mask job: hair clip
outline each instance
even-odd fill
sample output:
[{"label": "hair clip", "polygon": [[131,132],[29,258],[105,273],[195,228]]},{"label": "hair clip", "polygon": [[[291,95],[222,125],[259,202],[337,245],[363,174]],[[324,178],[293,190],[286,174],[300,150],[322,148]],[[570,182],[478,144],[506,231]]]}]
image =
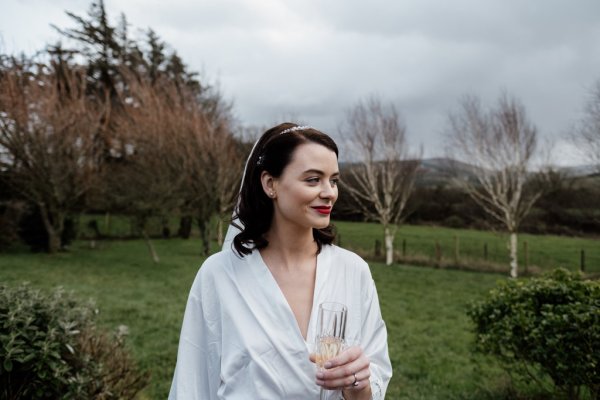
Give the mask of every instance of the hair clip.
[{"label": "hair clip", "polygon": [[256,164],[258,166],[262,166],[264,162],[264,154],[263,154],[259,156],[257,161]]},{"label": "hair clip", "polygon": [[291,132],[299,130],[314,129],[313,127],[309,126],[296,126],[283,130],[285,131],[280,132],[280,135]]}]

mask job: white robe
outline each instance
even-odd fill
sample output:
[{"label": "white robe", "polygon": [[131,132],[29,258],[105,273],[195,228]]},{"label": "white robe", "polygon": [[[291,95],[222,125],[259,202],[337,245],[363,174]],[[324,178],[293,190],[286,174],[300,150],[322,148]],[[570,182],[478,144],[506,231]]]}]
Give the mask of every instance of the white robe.
[{"label": "white robe", "polygon": [[[302,336],[294,315],[282,292],[258,251],[241,258],[231,250],[224,250],[208,258],[199,271],[190,291],[181,331],[177,363],[169,396],[170,400],[318,399],[320,387],[316,385],[316,367],[308,358],[314,340],[318,305],[326,300],[346,304],[348,311],[346,338],[360,344],[370,361],[371,383],[374,400],[383,399],[392,373],[388,352],[386,327],[382,319],[376,290],[368,265],[357,255],[334,245],[324,245],[318,257],[313,303],[306,342]],[[340,391],[328,391],[329,399],[342,399]]]}]

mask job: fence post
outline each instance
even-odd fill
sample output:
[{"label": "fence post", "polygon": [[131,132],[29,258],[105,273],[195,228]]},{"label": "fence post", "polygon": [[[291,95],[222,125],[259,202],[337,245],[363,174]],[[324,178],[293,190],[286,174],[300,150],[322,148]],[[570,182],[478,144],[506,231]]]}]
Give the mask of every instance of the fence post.
[{"label": "fence post", "polygon": [[460,242],[459,244],[459,239],[458,235],[455,235],[454,238],[454,255],[455,265],[458,266],[459,262],[459,248]]},{"label": "fence post", "polygon": [[436,240],[435,243],[435,251],[436,265],[438,268],[441,264],[441,261],[442,253],[440,245],[438,240]]},{"label": "fence post", "polygon": [[484,244],[483,252],[485,262],[486,261],[488,260],[488,246],[486,241]]},{"label": "fence post", "polygon": [[404,259],[406,256],[406,239],[403,239],[402,244],[402,255]]},{"label": "fence post", "polygon": [[105,215],[104,225],[105,235],[110,237],[111,236],[110,227],[110,220],[111,222],[110,216],[110,212],[106,212]]},{"label": "fence post", "polygon": [[526,273],[528,272],[529,260],[528,242],[526,239],[523,244],[524,244],[524,272]]},{"label": "fence post", "polygon": [[580,270],[581,272],[585,272],[585,250],[583,249],[581,249],[580,256]]}]

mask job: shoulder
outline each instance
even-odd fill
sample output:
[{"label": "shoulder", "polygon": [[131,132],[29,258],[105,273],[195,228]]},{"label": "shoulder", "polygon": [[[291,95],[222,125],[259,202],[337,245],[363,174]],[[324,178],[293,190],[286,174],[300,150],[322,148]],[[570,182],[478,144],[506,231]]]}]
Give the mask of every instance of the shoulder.
[{"label": "shoulder", "polygon": [[331,255],[335,257],[339,257],[345,261],[361,264],[366,264],[366,262],[357,254],[351,251],[336,245],[325,245],[323,247],[324,251],[329,251]]},{"label": "shoulder", "polygon": [[354,293],[360,292],[362,294],[358,297],[363,301],[366,301],[373,296],[375,283],[373,279],[369,265],[364,259],[357,254],[346,249],[333,245],[327,245],[323,250],[327,252],[327,262],[329,266],[330,275],[336,277],[335,281],[337,282],[342,280],[346,282]]},{"label": "shoulder", "polygon": [[237,257],[232,251],[226,250],[222,250],[208,257],[202,264],[197,272],[192,284],[190,291],[190,296],[199,299],[215,299],[220,298],[222,294],[236,282],[237,276],[236,270],[240,270],[241,264],[246,263],[246,258]]},{"label": "shoulder", "polygon": [[199,273],[206,275],[210,275],[216,273],[224,267],[231,264],[232,260],[231,258],[233,255],[231,251],[226,250],[222,250],[208,257],[201,265]]},{"label": "shoulder", "polygon": [[368,263],[361,257],[357,254],[349,250],[339,247],[335,245],[327,245],[323,247],[323,251],[326,252],[331,261],[346,268],[354,269],[364,274],[370,275],[370,269]]},{"label": "shoulder", "polygon": [[210,256],[202,263],[194,281],[194,286],[196,287],[210,285],[214,285],[223,279],[221,278],[228,273],[226,272],[231,270],[232,266],[236,261],[235,255],[230,250],[222,250]]}]

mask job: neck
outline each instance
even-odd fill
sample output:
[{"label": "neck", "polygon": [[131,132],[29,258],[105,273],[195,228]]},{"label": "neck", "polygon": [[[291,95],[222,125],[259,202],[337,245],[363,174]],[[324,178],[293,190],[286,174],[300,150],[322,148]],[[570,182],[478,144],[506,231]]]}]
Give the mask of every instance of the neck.
[{"label": "neck", "polygon": [[278,265],[283,267],[292,268],[301,261],[315,257],[317,250],[317,245],[313,237],[312,229],[304,229],[300,230],[287,228],[283,229],[274,224],[269,230],[265,236],[269,242],[268,246],[260,253],[267,253],[272,257],[279,259]]}]

